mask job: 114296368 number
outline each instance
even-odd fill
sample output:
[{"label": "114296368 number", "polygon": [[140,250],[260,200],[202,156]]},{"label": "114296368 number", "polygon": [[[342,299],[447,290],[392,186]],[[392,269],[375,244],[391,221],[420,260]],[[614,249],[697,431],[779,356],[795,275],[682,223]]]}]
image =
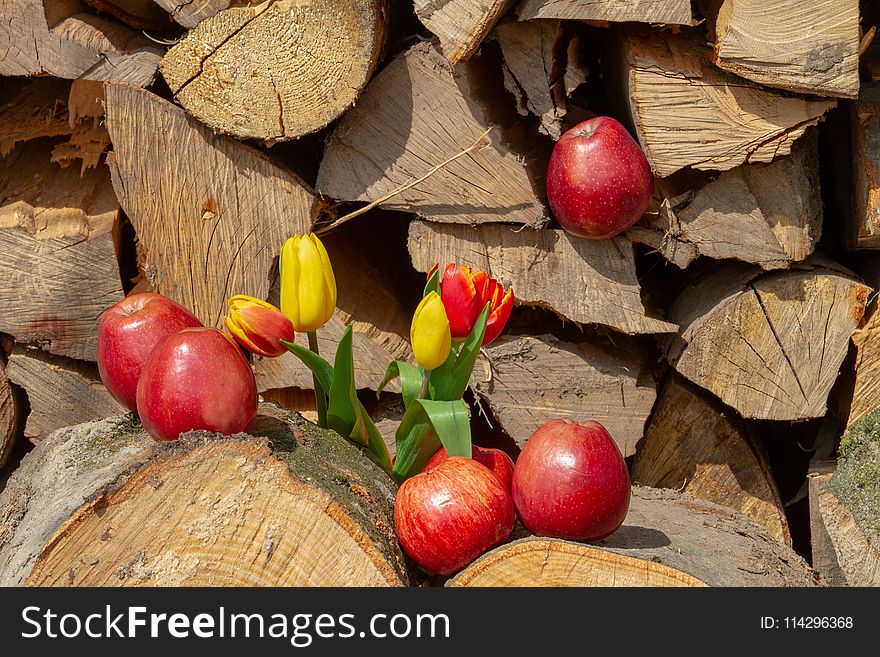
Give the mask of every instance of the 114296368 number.
[{"label": "114296368 number", "polygon": [[853,629],[853,617],[827,617],[793,616],[783,618],[782,626],[788,629]]}]

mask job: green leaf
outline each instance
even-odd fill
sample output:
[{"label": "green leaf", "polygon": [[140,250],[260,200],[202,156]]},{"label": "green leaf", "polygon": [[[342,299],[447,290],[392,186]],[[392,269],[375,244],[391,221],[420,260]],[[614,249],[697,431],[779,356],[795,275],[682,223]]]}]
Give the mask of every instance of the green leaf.
[{"label": "green leaf", "polygon": [[[351,435],[358,418],[355,407],[358,402],[355,385],[352,340],[352,327],[348,325],[337,347],[333,370],[333,379],[332,384],[328,391],[329,402],[327,412],[327,421],[329,427],[344,436],[350,436],[357,441],[361,440],[360,436],[355,437]],[[367,445],[365,440],[362,444]]]},{"label": "green leaf", "polygon": [[421,471],[429,459],[442,445],[450,456],[463,456],[471,459],[472,452],[470,426],[467,404],[460,399],[452,401],[438,401],[423,399],[415,399],[407,410],[396,432],[397,452],[393,474],[400,482]]},{"label": "green leaf", "polygon": [[436,269],[429,278],[425,286],[423,293],[423,297],[427,296],[431,291],[435,292],[439,295],[441,295],[440,277],[440,270],[438,265],[437,271]]},{"label": "green leaf", "polygon": [[311,370],[318,380],[325,391],[329,391],[332,386],[334,375],[332,366],[322,357],[310,350],[294,343],[281,340],[281,344],[297,357]]},{"label": "green leaf", "polygon": [[389,382],[394,379],[399,377],[402,391],[405,408],[409,408],[410,403],[420,395],[422,379],[424,375],[421,369],[407,362],[398,360],[390,363],[382,381],[378,386],[377,397]]},{"label": "green leaf", "polygon": [[[358,400],[355,408],[357,420],[353,429],[350,437],[356,441],[366,445],[369,449],[377,458],[382,466],[389,472],[392,470],[391,458],[384,440],[361,402]],[[358,434],[356,439],[354,434]]]},{"label": "green leaf", "polygon": [[475,363],[481,349],[489,311],[489,304],[487,303],[477,320],[471,332],[453,360],[452,356],[439,368],[432,372],[430,391],[432,399],[449,401],[461,398],[468,386]]}]

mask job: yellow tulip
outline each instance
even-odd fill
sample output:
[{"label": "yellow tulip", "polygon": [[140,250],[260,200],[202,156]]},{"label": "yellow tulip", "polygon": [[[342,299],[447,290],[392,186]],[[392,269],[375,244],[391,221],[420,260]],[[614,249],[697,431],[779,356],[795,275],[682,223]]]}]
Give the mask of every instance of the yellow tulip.
[{"label": "yellow tulip", "polygon": [[296,235],[287,240],[282,248],[280,260],[281,292],[281,310],[291,321],[297,332],[314,332],[329,320],[335,308],[337,295],[335,279],[328,255],[323,245],[315,234]]},{"label": "yellow tulip", "polygon": [[415,358],[418,364],[425,369],[430,370],[437,368],[445,362],[449,356],[451,345],[451,335],[449,321],[441,298],[437,293],[432,291],[422,299],[414,314],[411,330],[411,341]]}]

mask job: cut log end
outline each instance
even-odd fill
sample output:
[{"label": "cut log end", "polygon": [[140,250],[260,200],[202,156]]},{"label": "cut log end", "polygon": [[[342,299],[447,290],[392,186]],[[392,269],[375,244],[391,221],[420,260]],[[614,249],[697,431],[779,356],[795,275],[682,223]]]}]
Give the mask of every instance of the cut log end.
[{"label": "cut log end", "polygon": [[315,0],[305,3],[288,0],[255,5],[230,7],[201,22],[181,41],[170,50],[161,63],[161,71],[177,100],[193,115],[216,131],[242,138],[252,138],[270,142],[293,139],[323,128],[352,106],[375,69],[385,42],[386,4],[384,0],[358,0],[342,3],[331,0]]},{"label": "cut log end", "polygon": [[478,48],[483,39],[506,11],[514,4],[516,0],[449,0],[440,4],[429,0],[414,0],[414,9],[419,20],[438,37],[445,56],[453,63],[466,62]]},{"label": "cut log end", "polygon": [[[251,429],[254,435],[222,437],[202,432],[189,433],[175,443],[154,446],[123,478],[107,481],[89,501],[65,520],[35,558],[26,583],[39,586],[173,585],[200,586],[399,586],[408,583],[407,569],[393,532],[393,481],[358,448],[331,432],[324,431],[279,408],[263,405],[260,416]],[[138,445],[153,442],[137,427],[129,439]]]},{"label": "cut log end", "polygon": [[769,536],[764,529],[728,508],[702,501],[674,491],[634,487],[629,512],[623,526],[607,538],[589,545],[554,539],[531,537],[504,545],[486,554],[459,573],[447,585],[456,586],[814,586],[816,582],[813,572],[797,554]]}]

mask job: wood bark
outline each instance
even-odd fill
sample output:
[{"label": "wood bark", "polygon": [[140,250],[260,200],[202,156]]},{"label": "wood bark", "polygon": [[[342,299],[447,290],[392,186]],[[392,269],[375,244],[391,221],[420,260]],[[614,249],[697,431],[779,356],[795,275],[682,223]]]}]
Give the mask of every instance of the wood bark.
[{"label": "wood bark", "polygon": [[697,387],[674,375],[662,390],[636,454],[632,474],[633,481],[640,485],[678,490],[698,498],[734,509],[763,527],[776,540],[791,545],[791,538],[785,512],[764,451],[760,443],[731,412]]},{"label": "wood bark", "polygon": [[622,527],[606,539],[590,544],[577,543],[555,539],[532,537],[506,544],[488,553],[463,570],[449,582],[450,586],[662,586],[815,586],[814,575],[802,558],[770,536],[764,528],[730,509],[673,491],[634,487],[628,515]]},{"label": "wood bark", "polygon": [[656,23],[690,25],[693,21],[690,0],[523,0],[517,11],[518,20],[529,20],[537,18],[550,18],[592,21]]},{"label": "wood bark", "polygon": [[822,203],[818,168],[817,133],[812,131],[793,147],[791,155],[779,158],[770,164],[746,164],[724,172],[702,187],[663,200],[658,214],[648,217],[627,232],[627,237],[650,246],[679,267],[685,268],[700,256],[721,259],[735,259],[758,265],[765,269],[783,268],[805,259],[813,253],[822,233]]},{"label": "wood bark", "polygon": [[623,59],[627,68],[625,76],[632,117],[640,141],[655,174],[663,177],[689,166],[697,169],[726,170],[747,162],[769,162],[778,156],[788,154],[793,144],[809,126],[817,123],[837,101],[798,96],[765,88],[712,66],[706,59],[709,51],[692,35],[633,31],[623,35]]},{"label": "wood bark", "polygon": [[501,90],[493,89],[477,61],[452,68],[433,44],[420,42],[393,60],[373,79],[356,106],[344,116],[328,140],[316,187],[320,192],[336,199],[352,201],[377,201],[398,188],[427,174],[432,168],[471,146],[491,126],[485,145],[452,162],[422,182],[382,203],[383,208],[411,212],[430,220],[455,223],[509,222],[538,227],[546,222],[545,211],[532,186],[529,168],[507,140],[510,136],[493,115]]},{"label": "wood bark", "polygon": [[110,394],[101,382],[95,363],[56,356],[37,350],[16,346],[9,358],[7,373],[10,380],[26,392],[30,410],[23,433],[33,442],[38,442],[56,430],[85,422],[123,414],[125,410]]},{"label": "wood bark", "polygon": [[166,10],[177,23],[187,28],[193,28],[202,21],[213,16],[220,11],[227,8],[233,2],[230,0],[152,0]]},{"label": "wood bark", "polygon": [[875,249],[880,248],[880,82],[873,82],[863,85],[858,101],[851,104],[850,115],[854,184],[851,231],[848,241],[854,247]]},{"label": "wood bark", "polygon": [[820,0],[811,3],[789,0],[767,3],[760,0],[724,0],[715,18],[714,30],[716,34],[714,56],[716,65],[742,77],[766,85],[809,94],[855,98],[859,91],[859,0]]},{"label": "wood bark", "polygon": [[655,383],[646,366],[630,349],[617,349],[614,353],[586,343],[576,344],[561,341],[550,335],[537,336],[501,337],[485,349],[487,356],[478,360],[471,382],[472,389],[489,406],[498,422],[508,435],[522,446],[541,425],[554,418],[571,418],[577,421],[596,420],[606,427],[625,457],[633,455],[656,397]]},{"label": "wood bark", "polygon": [[4,529],[0,539],[0,582],[44,586],[153,586],[158,585],[205,586],[400,586],[409,582],[405,562],[393,532],[394,481],[359,448],[330,431],[321,430],[288,411],[264,404],[249,434],[227,437],[195,431],[172,443],[154,444],[139,426],[124,422],[100,421],[56,432],[29,454],[0,496],[0,512]]},{"label": "wood bark", "polygon": [[732,266],[720,269],[685,289],[670,310],[670,318],[680,324],[680,334],[670,342],[667,356],[679,373],[715,394],[744,417],[777,420],[796,420],[821,417],[826,413],[827,399],[848,349],[850,338],[862,319],[869,288],[821,260],[815,260],[790,271],[758,274],[752,269]]},{"label": "wood bark", "polygon": [[808,484],[812,567],[823,579],[825,583],[831,586],[846,586],[846,578],[840,567],[833,543],[826,527],[819,504],[819,497],[824,491],[825,486],[833,474],[837,462],[832,460],[811,463]]},{"label": "wood bark", "polygon": [[458,262],[482,269],[508,286],[512,286],[518,303],[553,309],[562,317],[581,324],[601,323],[628,334],[675,332],[675,325],[648,316],[641,300],[632,244],[623,238],[597,241],[574,238],[561,230],[518,231],[502,224],[483,224],[475,229],[465,226],[414,221],[410,224],[408,244],[413,265],[417,270],[427,272],[436,263]]},{"label": "wood bark", "polygon": [[0,163],[0,251],[4,254],[0,264],[0,331],[13,335],[20,342],[33,343],[50,352],[79,359],[94,360],[96,356],[97,329],[101,312],[124,297],[117,259],[119,208],[106,168],[92,169],[82,175],[71,167],[63,168],[49,162],[54,143],[50,139],[17,145]]},{"label": "wood bark", "polygon": [[[558,141],[562,131],[562,123],[567,113],[567,95],[586,80],[587,71],[576,61],[570,61],[569,47],[573,39],[560,20],[535,20],[526,22],[509,22],[498,25],[494,32],[503,53],[505,87],[517,100],[517,111],[525,117],[529,112],[540,119],[539,131]],[[570,54],[575,59],[576,51]]]},{"label": "wood bark", "polygon": [[9,17],[0,27],[0,75],[49,75],[69,79],[114,80],[125,81],[145,87],[153,81],[163,51],[159,46],[129,27],[82,11],[82,5],[75,0],[7,0],[6,12]]},{"label": "wood bark", "polygon": [[5,358],[0,353],[0,470],[4,467],[22,433],[24,414],[23,401],[19,392],[12,384],[7,376]]},{"label": "wood bark", "polygon": [[500,18],[515,4],[515,0],[449,0],[439,3],[429,0],[413,0],[416,16],[439,40],[443,53],[453,64],[467,61],[479,47],[484,38]]},{"label": "wood bark", "polygon": [[161,71],[175,98],[189,113],[216,131],[242,138],[254,138],[270,143],[297,138],[323,128],[353,105],[377,66],[386,38],[387,0],[314,0],[304,3],[297,0],[270,0],[254,5],[232,6],[197,24],[162,60]]},{"label": "wood bark", "polygon": [[114,149],[108,157],[113,183],[120,202],[137,233],[142,269],[154,290],[171,297],[193,311],[206,325],[220,325],[227,311],[226,298],[239,293],[265,299],[269,292],[273,264],[284,241],[292,235],[308,232],[318,208],[314,194],[296,175],[276,164],[256,150],[227,137],[216,135],[172,104],[148,92],[125,85],[108,85],[106,89],[107,123]]},{"label": "wood bark", "polygon": [[[880,315],[877,311],[877,306],[875,301],[863,325],[859,327],[855,332],[852,339],[856,348],[855,379],[852,398],[847,422],[850,426],[880,406]],[[874,285],[877,290],[877,281],[868,281]]]}]

